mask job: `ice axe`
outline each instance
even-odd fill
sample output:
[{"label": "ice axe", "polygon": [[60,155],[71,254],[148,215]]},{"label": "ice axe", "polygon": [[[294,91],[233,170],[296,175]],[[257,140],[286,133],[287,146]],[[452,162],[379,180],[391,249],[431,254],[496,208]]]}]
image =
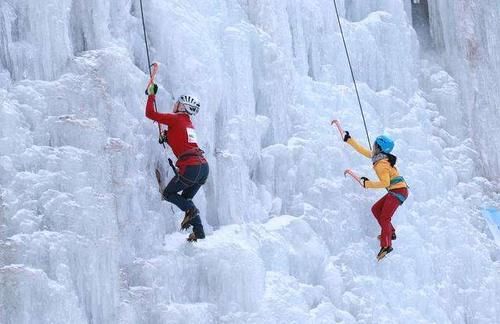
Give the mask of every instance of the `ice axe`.
[{"label": "ice axe", "polygon": [[[148,94],[148,90],[151,85],[154,84],[156,76],[158,72],[159,68],[159,63],[155,62],[149,66],[150,77],[146,88],[146,94]],[[165,142],[167,142],[166,137],[162,131],[162,129],[160,123],[158,123],[159,139],[159,143],[163,145],[165,148]],[[156,102],[155,100],[154,103],[154,110],[157,111]]]},{"label": "ice axe", "polygon": [[150,78],[148,84],[146,88],[147,89],[154,83],[155,79],[156,76],[159,68],[159,63],[155,62],[150,66]]},{"label": "ice axe", "polygon": [[363,187],[363,184],[360,177],[353,171],[350,169],[346,169],[344,172],[344,177],[348,177],[346,176],[349,175]]},{"label": "ice axe", "polygon": [[332,125],[336,124],[335,125],[339,132],[341,139],[342,140],[344,140],[344,137],[345,133],[343,129],[340,124],[340,121],[338,120],[332,120],[331,122],[331,126]]}]

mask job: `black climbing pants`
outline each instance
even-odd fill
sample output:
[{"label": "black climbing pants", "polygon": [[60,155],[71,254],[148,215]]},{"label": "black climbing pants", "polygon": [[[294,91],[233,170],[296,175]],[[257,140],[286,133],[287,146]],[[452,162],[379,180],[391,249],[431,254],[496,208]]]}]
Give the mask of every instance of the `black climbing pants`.
[{"label": "black climbing pants", "polygon": [[[201,187],[207,180],[209,173],[209,167],[207,163],[204,164],[187,166],[183,174],[179,174],[172,178],[166,188],[164,189],[163,196],[166,200],[174,204],[183,211],[196,207],[192,200]],[[199,228],[203,231],[200,216],[198,215],[190,221],[196,235]]]},{"label": "black climbing pants", "polygon": [[[207,163],[199,165],[187,166],[185,170],[184,174],[179,174],[172,179],[164,190],[163,195],[166,200],[174,204],[183,211],[196,207],[195,206],[192,199],[201,187],[206,182],[209,172],[209,167]],[[182,194],[178,193],[182,191]]]}]

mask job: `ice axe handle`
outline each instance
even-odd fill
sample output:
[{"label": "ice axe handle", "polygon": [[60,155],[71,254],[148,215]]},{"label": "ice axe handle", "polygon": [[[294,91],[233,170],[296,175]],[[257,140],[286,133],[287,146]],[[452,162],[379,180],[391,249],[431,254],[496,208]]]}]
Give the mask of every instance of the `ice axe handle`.
[{"label": "ice axe handle", "polygon": [[358,176],[350,169],[346,169],[344,172],[344,174],[345,178],[348,174],[349,175],[362,186],[363,186],[362,182],[359,176]]},{"label": "ice axe handle", "polygon": [[336,124],[335,125],[339,132],[341,140],[344,140],[344,137],[345,133],[343,129],[340,124],[340,121],[338,120],[332,120],[331,125],[332,125]]},{"label": "ice axe handle", "polygon": [[151,66],[150,73],[150,77],[147,87],[147,90],[151,84],[154,83],[159,67],[159,64],[155,62]]},{"label": "ice axe handle", "polygon": [[[147,85],[146,89],[150,89],[149,88],[154,82],[159,68],[159,64],[155,62],[149,67],[150,74],[150,78]],[[159,137],[161,138],[162,133],[160,123],[158,123]],[[154,108],[155,112],[157,112],[156,101],[154,101]],[[161,144],[165,147],[164,143],[159,142]]]}]

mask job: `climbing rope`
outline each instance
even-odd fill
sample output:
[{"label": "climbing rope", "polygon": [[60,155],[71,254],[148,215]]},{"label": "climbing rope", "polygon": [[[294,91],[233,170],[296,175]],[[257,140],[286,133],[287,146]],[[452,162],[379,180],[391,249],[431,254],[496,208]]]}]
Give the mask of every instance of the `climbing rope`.
[{"label": "climbing rope", "polygon": [[336,0],[333,0],[337,19],[341,35],[349,66],[352,78],[354,85],[357,98],[360,109],[367,138],[369,147],[370,147],[370,151],[372,149],[370,137],[369,136],[365,118],[364,113],[361,102],[357,85],[352,66],[351,62],[350,57],[346,43],[342,27],[338,10],[336,2]]},{"label": "climbing rope", "polygon": [[[149,74],[152,81],[153,77],[153,74],[151,69],[152,65],[150,59],[149,45],[148,45],[146,29],[145,24],[143,5],[143,4],[142,0],[140,0],[140,7],[142,23],[144,38],[145,45],[148,64],[148,66]],[[161,143],[165,149],[165,146],[162,135],[162,131],[161,128],[160,123],[158,123],[159,138],[160,145]],[[157,112],[156,99],[154,102],[154,106],[155,112]]]},{"label": "climbing rope", "polygon": [[146,52],[148,64],[148,66],[150,77],[151,75],[151,63],[150,59],[149,48],[147,39],[147,35],[146,31],[144,15],[143,6],[142,0],[140,0],[140,5],[142,24],[144,37]]}]

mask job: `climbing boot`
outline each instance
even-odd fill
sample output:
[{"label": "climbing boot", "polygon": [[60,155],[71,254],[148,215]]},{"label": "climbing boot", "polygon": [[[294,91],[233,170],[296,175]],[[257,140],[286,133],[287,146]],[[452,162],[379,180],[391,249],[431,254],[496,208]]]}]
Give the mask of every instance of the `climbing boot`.
[{"label": "climbing boot", "polygon": [[195,217],[199,215],[199,210],[195,207],[188,209],[185,213],[184,219],[182,220],[181,225],[181,230],[186,230],[192,225],[191,222]]},{"label": "climbing boot", "polygon": [[379,252],[377,256],[377,260],[379,261],[384,258],[387,254],[393,251],[393,249],[390,245],[389,247],[382,247]]},{"label": "climbing boot", "polygon": [[203,239],[205,238],[205,234],[202,232],[198,232],[196,235],[194,232],[190,234],[189,235],[187,239],[188,242],[197,242],[198,239]]},{"label": "climbing boot", "polygon": [[195,234],[193,233],[189,234],[189,235],[187,239],[188,242],[197,242],[197,238]]}]

